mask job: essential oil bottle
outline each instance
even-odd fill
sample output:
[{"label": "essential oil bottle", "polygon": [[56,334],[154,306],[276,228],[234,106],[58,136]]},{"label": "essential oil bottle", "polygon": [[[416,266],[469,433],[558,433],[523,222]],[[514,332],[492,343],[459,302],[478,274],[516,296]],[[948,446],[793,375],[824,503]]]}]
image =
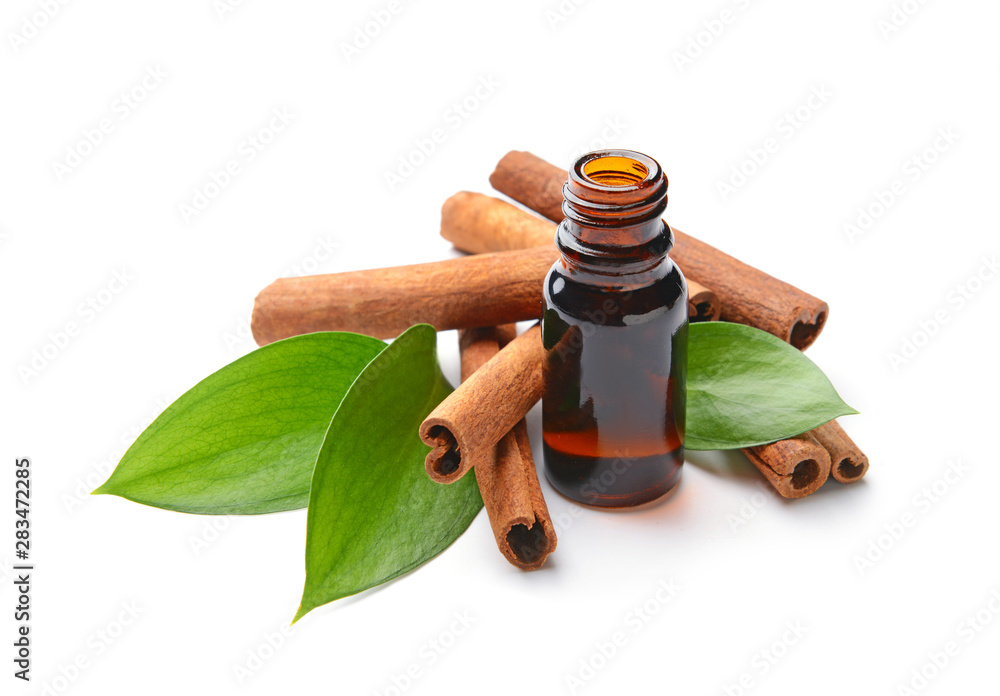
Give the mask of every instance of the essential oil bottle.
[{"label": "essential oil bottle", "polygon": [[561,255],[546,277],[544,288],[543,342],[547,350],[543,404],[544,461],[547,478],[560,493],[578,502],[599,507],[625,507],[643,504],[663,496],[679,482],[683,460],[688,316],[686,280],[668,255],[674,241],[671,229],[661,218],[667,204],[667,179],[656,160],[629,150],[602,150],[584,155],[574,162],[564,189],[563,219],[555,235]]}]

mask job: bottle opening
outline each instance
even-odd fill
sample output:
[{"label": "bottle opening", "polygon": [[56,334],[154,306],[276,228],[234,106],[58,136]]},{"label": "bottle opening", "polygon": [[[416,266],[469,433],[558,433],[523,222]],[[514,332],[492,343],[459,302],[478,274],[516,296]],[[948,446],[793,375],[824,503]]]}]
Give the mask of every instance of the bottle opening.
[{"label": "bottle opening", "polygon": [[583,166],[583,173],[586,179],[597,184],[610,187],[622,187],[639,185],[649,174],[649,170],[643,163],[628,157],[609,155],[592,159]]},{"label": "bottle opening", "polygon": [[[570,169],[568,180],[564,187],[564,199],[563,212],[568,219],[581,225],[609,227],[634,227],[659,218],[666,207],[668,182],[659,165],[653,158],[635,151],[621,149],[594,151],[579,157]],[[647,232],[653,236],[658,236],[661,230],[650,228]]]}]

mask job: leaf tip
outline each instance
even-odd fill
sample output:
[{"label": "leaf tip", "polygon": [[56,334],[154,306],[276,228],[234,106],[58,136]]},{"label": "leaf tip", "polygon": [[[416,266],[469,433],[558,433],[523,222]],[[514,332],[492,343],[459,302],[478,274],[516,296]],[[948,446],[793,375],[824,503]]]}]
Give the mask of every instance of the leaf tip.
[{"label": "leaf tip", "polygon": [[304,601],[299,607],[295,615],[292,620],[290,625],[294,625],[307,614],[311,611],[313,607],[305,607]]},{"label": "leaf tip", "polygon": [[110,479],[99,486],[92,491],[91,491],[90,495],[103,495],[114,494],[110,486]]}]

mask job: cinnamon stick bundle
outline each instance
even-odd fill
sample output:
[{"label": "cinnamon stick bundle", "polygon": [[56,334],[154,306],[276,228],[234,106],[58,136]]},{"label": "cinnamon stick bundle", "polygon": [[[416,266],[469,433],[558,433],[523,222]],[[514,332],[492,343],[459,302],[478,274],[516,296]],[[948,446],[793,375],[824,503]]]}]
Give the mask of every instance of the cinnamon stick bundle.
[{"label": "cinnamon stick bundle", "polygon": [[[825,302],[736,259],[672,227],[676,243],[670,253],[688,279],[702,284],[716,292],[722,304],[722,320],[747,324],[767,331],[801,349],[808,348],[822,330],[830,310]],[[555,222],[562,221],[562,186],[568,178],[567,172],[527,152],[512,151],[503,157],[489,179],[494,188]]]},{"label": "cinnamon stick bundle", "polygon": [[[541,490],[528,438],[526,422],[522,417],[495,447],[492,456],[475,467],[476,478],[499,550],[509,562],[521,569],[530,570],[541,567],[549,554],[556,549],[557,539]],[[514,325],[500,326],[459,331],[462,382],[469,379],[515,336]]]},{"label": "cinnamon stick bundle", "polygon": [[542,280],[558,256],[556,248],[539,248],[473,256],[437,262],[370,270],[278,279],[257,294],[250,327],[259,346],[292,336],[317,331],[350,331],[382,338],[395,337],[414,324],[429,323],[439,330],[490,326],[541,318]]},{"label": "cinnamon stick bundle", "polygon": [[[744,449],[744,453],[782,496],[796,498],[816,491],[830,475],[844,483],[860,480],[867,473],[868,459],[835,421],[811,431],[805,435],[764,446]],[[502,200],[476,193],[462,192],[448,199],[442,209],[442,235],[460,249],[474,253],[514,249],[551,243],[554,233],[554,224],[533,216]],[[691,299],[699,297],[696,285],[688,281]],[[712,320],[719,318],[717,308],[709,315]],[[702,314],[696,310],[691,310],[691,316]]]},{"label": "cinnamon stick bundle", "polygon": [[425,466],[430,477],[440,483],[454,483],[474,466],[490,463],[496,445],[526,414],[541,397],[543,384],[542,363],[545,351],[541,339],[540,325],[536,325],[513,340],[477,370],[429,414],[419,429],[421,439],[434,449],[427,455]]},{"label": "cinnamon stick bundle", "polygon": [[[442,208],[441,235],[458,249],[475,254],[505,251],[543,246],[550,246],[554,243],[556,227],[554,223],[530,214],[500,199],[482,194],[470,192],[459,192],[448,199]],[[709,321],[718,319],[722,310],[717,294],[695,281],[688,279],[688,299],[689,321]]]},{"label": "cinnamon stick bundle", "polygon": [[[868,459],[836,421],[830,421],[802,435],[762,446],[744,449],[743,453],[784,498],[799,498],[814,492],[830,477],[841,483],[852,483],[860,480],[867,472],[869,465]],[[817,446],[822,452],[821,456],[817,451]],[[813,467],[814,462],[820,469]]]}]

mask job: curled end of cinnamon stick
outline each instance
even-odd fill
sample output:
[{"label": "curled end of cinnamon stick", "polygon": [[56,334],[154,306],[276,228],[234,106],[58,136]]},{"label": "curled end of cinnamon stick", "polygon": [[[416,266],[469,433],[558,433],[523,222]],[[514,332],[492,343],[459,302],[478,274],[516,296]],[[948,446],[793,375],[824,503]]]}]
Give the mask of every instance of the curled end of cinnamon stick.
[{"label": "curled end of cinnamon stick", "polygon": [[526,519],[513,521],[509,526],[504,536],[505,543],[499,547],[510,563],[523,570],[534,570],[542,567],[549,554],[555,549],[556,539],[549,520],[536,518],[531,520]]},{"label": "curled end of cinnamon stick", "polygon": [[814,311],[802,309],[798,319],[793,323],[785,340],[800,350],[804,350],[810,346],[822,331],[824,327],[829,314],[829,307],[826,302],[821,302]]},{"label": "curled end of cinnamon stick", "polygon": [[495,450],[495,459],[488,465],[476,467],[476,475],[499,550],[511,564],[523,570],[534,570],[542,567],[546,559],[556,548],[557,538],[539,483],[525,422],[523,418],[498,444]]},{"label": "curled end of cinnamon stick", "polygon": [[822,486],[830,475],[831,459],[828,453],[810,433],[805,433],[796,437],[765,445],[744,449],[744,453],[781,496],[787,498],[800,498],[812,494]]},{"label": "curled end of cinnamon stick", "polygon": [[437,419],[428,419],[421,425],[420,436],[424,443],[433,448],[425,460],[425,467],[428,474],[433,480],[439,483],[448,484],[457,482],[473,465],[462,456],[462,449],[456,437],[447,424]]},{"label": "curled end of cinnamon stick", "polygon": [[869,467],[868,457],[864,454],[836,421],[832,421],[815,429],[812,433],[820,444],[827,450],[831,458],[831,476],[840,483],[853,483],[864,477]]},{"label": "curled end of cinnamon stick", "polygon": [[721,314],[721,304],[715,292],[694,281],[687,280],[688,290],[689,321],[693,322],[714,321],[718,320]]},{"label": "curled end of cinnamon stick", "polygon": [[869,467],[869,463],[866,456],[860,461],[848,456],[846,456],[838,461],[833,463],[831,473],[835,480],[841,483],[852,483],[859,480],[864,477]]}]

